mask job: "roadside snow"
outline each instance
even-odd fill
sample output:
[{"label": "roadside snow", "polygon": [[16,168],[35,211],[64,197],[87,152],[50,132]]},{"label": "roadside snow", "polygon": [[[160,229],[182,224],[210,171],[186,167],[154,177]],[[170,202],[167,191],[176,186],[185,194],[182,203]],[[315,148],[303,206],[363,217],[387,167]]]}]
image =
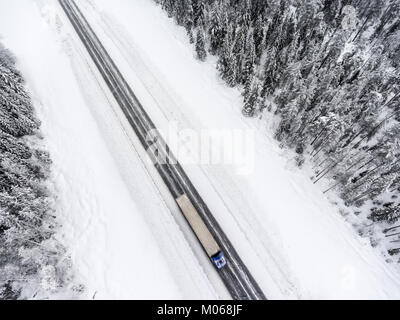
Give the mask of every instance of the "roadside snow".
[{"label": "roadside snow", "polygon": [[96,82],[99,78],[74,31],[66,19],[57,1],[1,0],[0,5],[0,32],[4,42],[16,55],[33,97],[40,118],[43,122],[42,130],[54,163],[53,176],[55,187],[59,196],[57,212],[61,225],[60,238],[69,250],[76,275],[75,284],[83,284],[86,288],[81,298],[96,299],[196,299],[226,297],[225,293],[217,294],[218,285],[212,285],[209,278],[215,277],[212,272],[208,276],[201,264],[207,264],[197,259],[192,248],[188,245],[186,236],[171,214],[175,207],[164,201],[152,178],[144,168],[140,155],[136,151],[138,144],[129,132],[125,131],[111,98],[104,86]]},{"label": "roadside snow", "polygon": [[[215,59],[210,56],[205,64],[195,60],[194,53],[183,28],[178,27],[153,1],[145,0],[87,0],[79,2],[83,12],[159,128],[166,132],[172,122],[177,122],[180,129],[189,128],[199,131],[206,129],[248,130],[254,129],[256,151],[253,171],[246,175],[238,175],[235,167],[227,165],[186,165],[185,169],[251,271],[269,298],[353,299],[371,299],[400,298],[400,275],[394,267],[386,263],[379,253],[372,249],[366,239],[361,239],[316,186],[308,179],[307,174],[298,170],[287,158],[272,137],[264,122],[253,119],[244,119],[240,114],[241,98],[237,90],[227,88],[218,77],[215,70]],[[189,143],[188,147],[193,149],[197,147]]]}]

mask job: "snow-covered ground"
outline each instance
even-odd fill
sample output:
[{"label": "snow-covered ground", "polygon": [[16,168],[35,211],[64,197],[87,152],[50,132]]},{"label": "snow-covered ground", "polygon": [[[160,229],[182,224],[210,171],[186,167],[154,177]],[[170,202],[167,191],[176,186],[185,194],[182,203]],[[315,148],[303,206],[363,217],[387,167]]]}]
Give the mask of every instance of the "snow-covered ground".
[{"label": "snow-covered ground", "polygon": [[[400,276],[395,267],[386,263],[376,250],[372,249],[367,240],[361,239],[316,186],[283,155],[263,121],[243,118],[240,112],[241,98],[237,90],[227,88],[217,76],[214,59],[209,57],[206,63],[198,62],[182,28],[176,26],[154,2],[149,0],[80,0],[79,4],[92,26],[158,127],[166,133],[173,122],[181,129],[244,131],[254,130],[254,162],[250,172],[239,174],[236,166],[199,164],[185,165],[185,169],[268,298],[338,299],[358,298],[367,299],[400,298]],[[207,298],[227,297],[219,281],[150,165],[141,161],[144,154],[135,138],[55,0],[0,0],[0,30],[5,42],[18,56],[43,120],[43,129],[55,163],[54,174],[55,184],[60,193],[59,211],[66,243],[69,247],[79,281],[87,285],[87,297],[108,298]],[[186,141],[186,146],[193,150],[195,146]]]}]

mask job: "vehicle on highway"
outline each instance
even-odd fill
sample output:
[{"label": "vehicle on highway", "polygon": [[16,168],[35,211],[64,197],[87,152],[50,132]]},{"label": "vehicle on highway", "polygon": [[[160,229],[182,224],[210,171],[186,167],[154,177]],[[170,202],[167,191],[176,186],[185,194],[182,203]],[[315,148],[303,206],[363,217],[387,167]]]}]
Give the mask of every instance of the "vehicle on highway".
[{"label": "vehicle on highway", "polygon": [[190,200],[186,194],[184,194],[177,198],[176,201],[178,205],[190,226],[194,232],[197,238],[217,269],[222,269],[226,264],[226,260],[223,253],[220,248],[218,244],[210,232]]},{"label": "vehicle on highway", "polygon": [[221,250],[220,252],[212,257],[211,258],[214,264],[217,268],[217,269],[221,269],[226,265],[226,261],[224,256]]}]

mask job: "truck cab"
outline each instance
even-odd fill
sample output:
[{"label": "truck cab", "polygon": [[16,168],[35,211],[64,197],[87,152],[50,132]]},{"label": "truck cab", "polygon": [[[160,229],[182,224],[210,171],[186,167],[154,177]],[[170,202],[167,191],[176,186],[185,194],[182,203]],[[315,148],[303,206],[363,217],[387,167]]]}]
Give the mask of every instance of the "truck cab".
[{"label": "truck cab", "polygon": [[219,252],[213,256],[211,258],[214,264],[217,268],[218,269],[222,269],[226,264],[226,260],[221,250],[220,252]]}]

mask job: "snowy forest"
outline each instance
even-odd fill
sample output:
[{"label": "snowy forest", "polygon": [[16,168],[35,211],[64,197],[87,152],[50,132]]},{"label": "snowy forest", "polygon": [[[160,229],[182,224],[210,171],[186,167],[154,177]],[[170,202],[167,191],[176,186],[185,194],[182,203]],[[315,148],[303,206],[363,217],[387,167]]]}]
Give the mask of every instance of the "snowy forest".
[{"label": "snowy forest", "polygon": [[[330,183],[323,193],[337,192],[347,207],[352,208],[364,221],[365,226],[377,226],[374,230],[396,230],[400,217],[400,165],[399,158],[400,116],[399,111],[400,93],[400,2],[396,0],[350,0],[346,1],[318,0],[297,1],[291,0],[155,0],[177,24],[185,27],[189,40],[194,46],[197,58],[204,61],[209,54],[217,57],[216,67],[222,79],[231,87],[238,87],[243,95],[243,115],[250,117],[259,117],[268,112],[274,114],[278,122],[274,133],[281,146],[295,150],[297,165],[302,166],[305,161],[310,161],[315,172],[313,177],[314,183],[326,180]],[[399,241],[393,241],[387,249],[390,255],[399,257],[400,249]]]},{"label": "snowy forest", "polygon": [[0,199],[0,299],[33,298],[45,298],[48,293],[56,291],[60,288],[68,265],[67,259],[61,259],[66,250],[53,238],[57,227],[53,206],[54,196],[50,193],[47,184],[50,174],[51,161],[48,153],[42,149],[39,129],[40,123],[36,116],[30,98],[25,89],[22,74],[16,69],[14,57],[0,43]]}]

